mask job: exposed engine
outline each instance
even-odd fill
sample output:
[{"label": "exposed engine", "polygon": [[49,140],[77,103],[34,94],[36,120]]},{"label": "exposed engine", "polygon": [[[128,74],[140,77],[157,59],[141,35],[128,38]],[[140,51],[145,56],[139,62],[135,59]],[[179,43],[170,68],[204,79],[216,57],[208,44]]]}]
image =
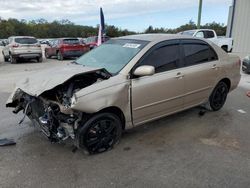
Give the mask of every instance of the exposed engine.
[{"label": "exposed engine", "polygon": [[20,90],[17,91],[14,96],[13,102],[6,107],[15,107],[14,113],[18,113],[19,111],[23,110],[24,114],[28,116],[34,123],[40,127],[42,131],[51,141],[56,142],[64,140],[70,137],[70,138],[74,139],[76,134],[75,134],[78,127],[82,120],[83,113],[70,109],[71,105],[73,96],[76,92],[82,89],[95,83],[109,78],[111,76],[103,70],[85,74],[80,74],[73,77],[62,84],[57,86],[51,90],[47,90],[37,97],[31,96]]}]

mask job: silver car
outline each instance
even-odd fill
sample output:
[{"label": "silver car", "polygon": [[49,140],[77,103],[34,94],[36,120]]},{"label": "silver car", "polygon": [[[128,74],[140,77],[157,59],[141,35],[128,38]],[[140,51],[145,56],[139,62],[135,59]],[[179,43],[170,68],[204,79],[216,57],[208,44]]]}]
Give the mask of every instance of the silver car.
[{"label": "silver car", "polygon": [[134,127],[186,109],[201,105],[205,105],[208,109],[216,111],[222,108],[229,92],[236,88],[241,78],[240,71],[241,63],[239,57],[226,53],[216,45],[211,42],[201,39],[177,35],[152,34],[150,35],[135,35],[112,39],[82,56],[74,62],[56,69],[50,69],[30,75],[18,84],[7,102],[6,106],[15,108],[14,113],[22,111],[37,125],[41,128],[42,132],[53,142],[59,142],[68,138],[72,138],[77,146],[86,150],[90,153],[97,153],[105,151],[111,148],[120,140],[122,130]]},{"label": "silver car", "polygon": [[29,36],[13,36],[8,38],[8,42],[7,44],[2,51],[5,62],[6,61],[10,60],[11,63],[17,63],[19,59],[34,59],[38,61],[38,62],[42,62],[42,51],[41,46],[37,39],[33,37]]}]

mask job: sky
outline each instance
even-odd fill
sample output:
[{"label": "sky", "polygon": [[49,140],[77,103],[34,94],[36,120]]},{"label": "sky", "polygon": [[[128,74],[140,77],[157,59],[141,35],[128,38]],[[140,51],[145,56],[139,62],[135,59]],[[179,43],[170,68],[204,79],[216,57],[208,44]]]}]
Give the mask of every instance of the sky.
[{"label": "sky", "polygon": [[[77,24],[82,25],[96,26],[99,22],[99,8],[102,7],[103,9],[106,24],[113,25],[123,29],[127,29],[139,32],[144,31],[150,24],[154,27],[175,28],[192,20],[197,23],[198,7],[198,0],[0,0],[0,17],[5,19],[10,18],[33,20],[43,18],[49,21],[67,19]],[[221,23],[227,24],[229,6],[232,4],[232,0],[203,0],[203,6],[201,24],[203,24],[215,21]]]}]

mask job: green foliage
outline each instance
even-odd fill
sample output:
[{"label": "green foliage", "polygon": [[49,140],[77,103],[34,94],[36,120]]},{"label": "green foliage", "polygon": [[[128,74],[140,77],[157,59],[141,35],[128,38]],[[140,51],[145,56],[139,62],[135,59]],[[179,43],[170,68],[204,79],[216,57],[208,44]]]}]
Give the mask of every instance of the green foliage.
[{"label": "green foliage", "polygon": [[[96,36],[98,33],[98,24],[96,27],[88,26],[76,25],[72,22],[66,19],[62,20],[56,20],[52,22],[49,22],[43,18],[35,20],[28,21],[24,19],[20,20],[9,18],[11,19],[5,20],[0,18],[0,38],[7,38],[10,36],[17,36],[21,35],[34,36],[38,38],[48,38],[71,37],[81,37]],[[177,33],[186,30],[195,29],[196,27],[195,23],[191,20],[186,24],[174,29],[162,28],[164,27],[158,28],[153,28],[153,26],[149,26],[143,33]],[[114,26],[115,25],[106,25],[106,35],[112,37],[116,37],[134,34],[137,32],[130,31],[126,29],[122,29]],[[212,22],[213,23],[208,23],[200,27],[205,28],[214,29],[218,35],[226,35],[226,26],[220,23]]]},{"label": "green foliage", "polygon": [[[154,28],[151,26],[148,27],[145,31],[145,33],[172,33],[170,34],[176,33],[187,30],[197,29],[196,24],[191,20],[186,24],[174,29],[169,29],[161,27],[162,28]],[[215,30],[218,36],[221,36],[226,35],[226,26],[224,26],[224,24],[213,22],[212,23],[208,23],[204,25],[201,26],[202,29],[211,29]]]},{"label": "green foliage", "polygon": [[[23,19],[19,21],[16,19],[11,19],[5,20],[0,18],[0,38],[7,38],[10,36],[20,36],[18,35],[34,36],[38,38],[48,38],[71,37],[83,37],[96,36],[98,33],[98,26],[95,27],[89,26],[76,25],[72,22],[68,20],[56,20],[52,22],[49,22],[43,18],[36,20],[27,21]],[[127,29],[123,30],[112,25],[106,25],[106,35],[112,37],[125,36],[123,35],[135,34],[135,32],[129,31]]]}]

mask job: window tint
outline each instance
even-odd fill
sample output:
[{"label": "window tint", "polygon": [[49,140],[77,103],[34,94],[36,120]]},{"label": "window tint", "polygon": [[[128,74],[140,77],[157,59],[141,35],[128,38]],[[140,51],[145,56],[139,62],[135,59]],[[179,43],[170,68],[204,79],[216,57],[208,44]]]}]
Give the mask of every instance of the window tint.
[{"label": "window tint", "polygon": [[195,41],[192,44],[192,41],[188,42],[187,41],[183,43],[184,56],[184,62],[185,66],[189,66],[198,64],[210,61],[217,60],[217,54],[211,48],[208,44],[204,43],[199,43]]},{"label": "window tint", "polygon": [[204,31],[205,33],[205,38],[214,38],[214,32],[212,31]]},{"label": "window tint", "polygon": [[71,38],[67,39],[63,39],[63,44],[79,44],[80,42],[77,38],[75,39],[73,38],[69,39]]},{"label": "window tint", "polygon": [[15,38],[15,42],[21,44],[33,44],[38,43],[37,39],[33,38],[27,38],[23,37],[25,38]]},{"label": "window tint", "polygon": [[161,47],[151,52],[143,61],[141,65],[150,65],[155,67],[155,72],[157,73],[175,69],[178,68],[179,60],[179,44],[171,44],[173,45],[169,45]]}]

